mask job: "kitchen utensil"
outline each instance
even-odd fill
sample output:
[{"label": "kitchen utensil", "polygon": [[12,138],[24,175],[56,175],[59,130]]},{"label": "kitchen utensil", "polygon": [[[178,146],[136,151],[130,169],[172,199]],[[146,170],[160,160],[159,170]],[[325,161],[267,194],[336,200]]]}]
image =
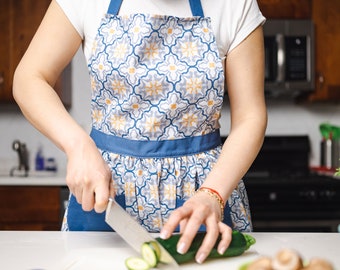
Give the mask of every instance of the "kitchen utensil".
[{"label": "kitchen utensil", "polygon": [[[114,199],[110,198],[106,211],[105,220],[127,243],[135,250],[139,253],[141,252],[141,248],[143,243],[152,241],[156,241],[149,233],[128,214],[120,205],[116,203]],[[160,261],[162,263],[157,266],[161,269],[180,269],[177,263],[169,253],[159,244],[159,248],[161,249],[161,256]]]}]

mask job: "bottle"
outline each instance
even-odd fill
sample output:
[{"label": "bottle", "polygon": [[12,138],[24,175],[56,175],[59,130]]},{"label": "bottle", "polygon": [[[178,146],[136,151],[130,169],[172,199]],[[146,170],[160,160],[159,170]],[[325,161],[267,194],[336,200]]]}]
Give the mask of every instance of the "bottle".
[{"label": "bottle", "polygon": [[42,151],[42,147],[39,147],[39,148],[36,154],[35,161],[35,170],[38,171],[43,171],[45,169],[44,162],[44,157]]},{"label": "bottle", "polygon": [[47,158],[46,161],[45,166],[45,170],[48,171],[56,172],[57,170],[57,166],[56,162],[54,158],[50,157],[51,158]]}]

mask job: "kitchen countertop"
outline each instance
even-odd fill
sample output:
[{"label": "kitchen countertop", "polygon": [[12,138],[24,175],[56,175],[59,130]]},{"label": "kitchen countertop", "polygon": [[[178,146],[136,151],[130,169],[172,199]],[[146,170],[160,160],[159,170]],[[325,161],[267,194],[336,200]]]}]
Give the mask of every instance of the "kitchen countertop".
[{"label": "kitchen countertop", "polygon": [[[103,270],[109,269],[122,270],[126,269],[124,265],[124,260],[131,256],[137,255],[116,233],[110,232],[44,232],[22,231],[0,231],[0,269],[23,270],[62,270],[66,269],[73,270]],[[267,255],[272,256],[282,248],[292,248],[298,251],[302,256],[304,260],[308,260],[314,257],[322,257],[332,262],[335,269],[340,269],[340,258],[339,254],[340,240],[340,233],[251,233],[258,242],[242,255],[238,257],[217,259],[208,261],[201,265],[192,263],[181,266],[181,269],[187,270],[192,269],[222,269],[234,270],[238,269],[241,265],[250,261],[261,255]]]},{"label": "kitchen countertop", "polygon": [[[30,171],[28,177],[15,175],[16,176],[9,176],[9,172],[0,171],[0,186],[56,186],[67,187],[65,179],[66,175],[66,172],[59,172],[40,171],[42,172],[36,171]],[[332,177],[340,180],[340,176],[334,176],[334,174],[327,174],[320,172],[318,174]]]},{"label": "kitchen countertop", "polygon": [[0,186],[66,186],[65,175],[67,174],[59,172],[58,173],[52,172],[44,171],[42,172],[30,172],[28,177],[22,176],[11,176],[4,174],[0,174]]}]

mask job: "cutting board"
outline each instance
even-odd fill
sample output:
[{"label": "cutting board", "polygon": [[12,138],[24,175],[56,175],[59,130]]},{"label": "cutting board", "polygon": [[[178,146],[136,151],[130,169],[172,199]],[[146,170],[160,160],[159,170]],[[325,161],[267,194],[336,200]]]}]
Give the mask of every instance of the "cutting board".
[{"label": "cutting board", "polygon": [[[62,260],[61,265],[59,265],[54,269],[63,270],[94,270],[92,269],[101,270],[126,270],[124,262],[126,258],[133,256],[140,256],[127,246],[123,245],[122,247],[110,248],[81,248],[72,251]],[[200,265],[194,262],[181,265],[180,268],[184,270],[195,270],[200,269],[204,270],[219,269],[238,270],[242,265],[255,259],[259,254],[253,249],[251,248],[240,256],[236,257],[216,259],[211,259]]]}]

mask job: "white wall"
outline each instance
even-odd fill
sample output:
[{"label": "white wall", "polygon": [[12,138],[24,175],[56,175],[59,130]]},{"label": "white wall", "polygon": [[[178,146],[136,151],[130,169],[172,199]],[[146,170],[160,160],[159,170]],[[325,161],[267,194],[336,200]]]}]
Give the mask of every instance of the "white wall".
[{"label": "white wall", "polygon": [[[340,125],[340,105],[329,104],[297,105],[287,101],[283,102],[274,101],[269,101],[267,105],[269,119],[267,131],[267,135],[309,135],[312,149],[310,163],[312,165],[319,165],[319,143],[321,138],[319,132],[319,124],[322,122],[329,122],[336,125]],[[33,168],[34,157],[39,145],[43,145],[43,150],[46,157],[56,157],[59,169],[65,172],[66,164],[66,156],[48,140],[35,130],[25,119],[19,112],[4,112],[0,111],[0,128],[1,132],[0,149],[0,171],[5,171],[17,164],[17,155],[12,149],[12,143],[14,139],[18,139],[26,143],[30,153],[30,159],[31,167]],[[72,96],[72,106],[70,112],[80,125],[89,131],[90,129],[90,91],[86,65],[80,50],[75,57],[72,66],[72,85],[73,89]],[[228,133],[229,125],[229,114],[227,106],[225,105],[221,121],[222,127],[221,131],[224,136]],[[251,136],[251,130],[248,135]]]},{"label": "white wall", "polygon": [[[267,101],[268,120],[268,124],[266,132],[266,135],[308,135],[309,137],[311,146],[310,161],[310,166],[316,166],[320,165],[320,144],[321,136],[319,130],[319,124],[323,122],[328,122],[336,125],[340,125],[340,105],[323,104],[297,105],[287,101],[283,102],[273,101]],[[222,121],[225,122],[225,118],[229,117],[229,114],[225,107]],[[228,132],[224,129],[222,129],[223,133]],[[249,132],[249,136],[251,136],[251,132]]]},{"label": "white wall", "polygon": [[[12,143],[14,139],[18,139],[23,142],[25,142],[30,154],[30,167],[34,170],[34,158],[39,146],[42,146],[45,157],[54,157],[57,161],[59,171],[65,172],[66,168],[66,157],[62,151],[56,147],[46,138],[37,131],[35,129],[23,116],[21,112],[13,111],[4,112],[0,110],[0,128],[1,132],[0,147],[0,172],[8,171],[12,166],[16,166],[18,163],[18,158],[17,153],[12,150]],[[82,127],[89,131],[90,129],[90,92],[87,68],[81,51],[78,51],[72,63],[72,106],[70,110],[71,114]]]}]

